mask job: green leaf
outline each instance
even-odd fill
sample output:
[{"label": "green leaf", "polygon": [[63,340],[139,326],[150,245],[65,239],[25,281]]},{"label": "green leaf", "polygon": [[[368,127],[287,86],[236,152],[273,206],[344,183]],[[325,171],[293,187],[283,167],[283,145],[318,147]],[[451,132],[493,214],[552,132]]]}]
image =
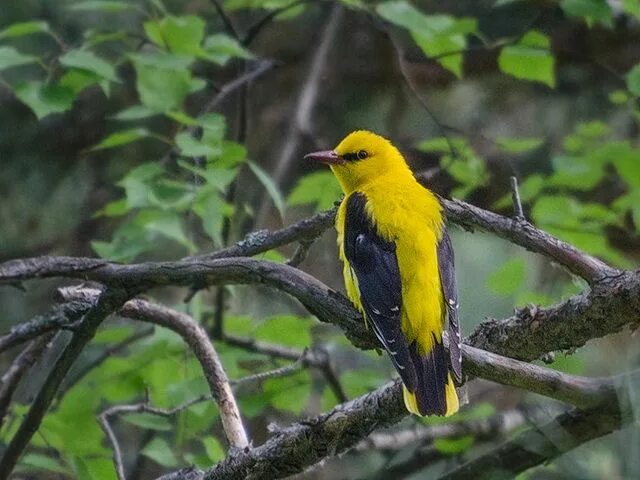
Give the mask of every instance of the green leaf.
[{"label": "green leaf", "polygon": [[205,30],[205,22],[198,16],[188,15],[190,16],[169,16],[162,19],[160,27],[162,38],[169,50],[175,53],[200,56],[204,54],[201,45],[204,38]]},{"label": "green leaf", "polygon": [[92,341],[98,344],[104,344],[117,343],[122,341],[129,337],[134,333],[134,329],[131,327],[112,327],[99,330]]},{"label": "green leaf", "polygon": [[104,480],[117,480],[115,469],[114,469],[112,460],[107,458],[100,458],[74,457],[73,462],[77,480],[93,480],[97,479]]},{"label": "green leaf", "polygon": [[227,187],[235,177],[237,173],[236,168],[217,168],[210,164],[203,168],[196,167],[185,161],[178,161],[178,164],[182,167],[204,178],[207,184],[213,187],[219,192],[224,193]]},{"label": "green leaf", "polygon": [[477,20],[469,18],[457,19],[451,16],[442,14],[434,15],[426,15],[412,5],[405,1],[391,1],[379,4],[376,8],[377,13],[386,20],[409,30],[414,40],[427,56],[434,58],[444,67],[451,71],[458,77],[462,74],[462,51],[466,46],[466,35],[477,31]]},{"label": "green leaf", "polygon": [[305,370],[289,376],[278,378],[268,378],[262,384],[264,395],[274,408],[296,414],[300,414],[306,405],[311,391],[311,381],[309,372]]},{"label": "green leaf", "polygon": [[119,81],[114,68],[111,64],[87,50],[74,49],[69,51],[60,57],[59,60],[62,65],[88,71],[104,79],[114,82],[119,82]]},{"label": "green leaf", "polygon": [[382,376],[381,376],[379,371],[368,369],[359,369],[357,370],[350,370],[345,372],[340,376],[341,382],[345,389],[346,394],[350,397],[355,397],[363,395],[373,390],[387,380]]},{"label": "green leaf", "polygon": [[512,258],[506,262],[500,267],[489,275],[487,282],[488,287],[495,293],[499,295],[512,295],[520,289],[524,281],[526,272],[526,264],[523,258]]},{"label": "green leaf", "polygon": [[289,315],[269,317],[263,323],[259,325],[255,332],[255,337],[261,340],[279,343],[287,346],[304,348],[311,346],[311,337],[309,329],[311,324],[310,319]]},{"label": "green leaf", "polygon": [[285,201],[279,189],[273,181],[265,171],[255,163],[249,161],[248,164],[251,170],[259,181],[265,188],[277,209],[280,215],[281,219],[284,219],[285,209]]},{"label": "green leaf", "polygon": [[77,2],[68,7],[72,10],[111,13],[121,12],[131,10],[136,10],[137,8],[135,4],[129,2],[105,1],[93,0],[95,1],[85,1]]},{"label": "green leaf", "polygon": [[27,105],[35,114],[40,119],[50,114],[65,112],[71,108],[75,99],[74,93],[70,88],[54,84],[45,86],[42,82],[36,81],[18,84],[14,91],[17,98]]},{"label": "green leaf", "polygon": [[40,470],[70,475],[71,472],[58,460],[52,457],[36,453],[27,453],[20,461],[18,466],[20,471],[25,471]]},{"label": "green leaf", "polygon": [[160,465],[166,467],[173,467],[177,466],[179,462],[168,443],[163,438],[156,437],[146,445],[141,452],[142,454],[151,459]]},{"label": "green leaf", "polygon": [[27,64],[35,63],[38,59],[37,57],[29,55],[25,55],[19,52],[12,47],[0,46],[0,70],[10,68]]},{"label": "green leaf", "polygon": [[190,241],[185,232],[181,218],[176,214],[169,212],[155,212],[144,222],[144,226],[147,231],[153,232],[177,242],[186,247],[191,252],[195,252],[196,248],[194,244]]},{"label": "green leaf", "polygon": [[151,413],[145,412],[140,413],[132,413],[120,416],[121,419],[131,424],[148,430],[163,431],[171,431],[175,428],[169,418]]},{"label": "green leaf", "polygon": [[181,155],[189,157],[208,157],[218,155],[221,150],[208,145],[193,137],[191,133],[187,131],[178,134],[175,138],[176,145],[180,151]]},{"label": "green leaf", "polygon": [[628,90],[635,96],[640,96],[640,64],[637,64],[627,73],[625,77],[627,85]]},{"label": "green leaf", "polygon": [[496,142],[501,149],[506,152],[516,154],[525,153],[539,148],[544,143],[544,139],[540,138],[517,138],[500,137],[495,140]]},{"label": "green leaf", "polygon": [[208,458],[211,464],[217,463],[222,460],[225,456],[225,452],[219,440],[212,436],[207,436],[202,439],[203,445]]},{"label": "green leaf", "polygon": [[342,191],[340,186],[332,173],[327,171],[322,171],[309,174],[299,180],[296,186],[290,194],[288,200],[288,205],[296,205],[313,204],[319,210],[331,208],[335,202],[341,197]]},{"label": "green leaf", "polygon": [[503,72],[511,75],[519,79],[541,82],[551,87],[555,87],[555,61],[549,49],[550,43],[548,37],[544,34],[535,30],[529,30],[516,44],[505,46],[501,51],[498,60],[499,67]]},{"label": "green leaf", "polygon": [[[622,105],[627,103],[631,98],[628,92],[624,90],[619,89],[613,91],[609,93],[609,100],[612,104],[617,105]],[[639,93],[640,91],[640,77],[637,82],[638,88]],[[629,83],[628,81],[627,79],[627,83]]]},{"label": "green leaf", "polygon": [[98,150],[118,147],[141,139],[149,137],[150,133],[147,129],[139,127],[141,128],[134,128],[115,132],[109,135],[95,146],[90,149],[92,150]]},{"label": "green leaf", "polygon": [[467,450],[473,446],[475,439],[473,435],[468,435],[458,438],[441,438],[434,440],[434,447],[440,452],[447,455],[457,455]]},{"label": "green leaf", "polygon": [[567,15],[586,18],[585,19],[589,25],[595,21],[601,21],[604,25],[612,26],[613,22],[612,10],[605,0],[563,0],[559,3],[561,7]]},{"label": "green leaf", "polygon": [[192,78],[188,67],[192,61],[179,56],[167,54],[131,55],[136,72],[136,86],[142,104],[152,110],[159,112],[166,112],[174,110],[179,110],[184,99],[191,92],[192,84]]},{"label": "green leaf", "polygon": [[125,121],[140,120],[148,118],[158,114],[157,112],[143,105],[134,105],[119,112],[111,118],[121,121]]},{"label": "green leaf", "polygon": [[50,33],[50,29],[48,23],[44,21],[30,21],[26,22],[21,22],[12,24],[1,31],[0,32],[0,39],[7,38],[12,38],[35,34],[38,33]]},{"label": "green leaf", "polygon": [[227,35],[218,33],[207,37],[204,43],[204,45],[202,57],[220,65],[224,65],[232,58],[250,59],[254,56],[237,41]]}]

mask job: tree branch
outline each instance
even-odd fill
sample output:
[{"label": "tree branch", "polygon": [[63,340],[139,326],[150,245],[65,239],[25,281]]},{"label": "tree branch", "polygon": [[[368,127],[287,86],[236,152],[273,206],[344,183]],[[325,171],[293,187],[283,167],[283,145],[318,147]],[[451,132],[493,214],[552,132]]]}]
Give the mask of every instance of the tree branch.
[{"label": "tree branch", "polygon": [[469,478],[491,480],[512,479],[520,472],[553,459],[584,443],[615,431],[631,420],[631,415],[621,413],[615,405],[586,411],[573,410],[559,415],[545,425],[528,429],[476,459],[470,461],[440,477],[443,480],[464,480]]},{"label": "tree branch", "polygon": [[135,299],[126,303],[120,311],[123,316],[154,323],[166,327],[179,334],[191,349],[200,363],[211,392],[218,406],[224,431],[230,446],[241,450],[249,445],[249,441],[243,425],[240,413],[228,379],[216,351],[203,328],[187,315],[158,305],[154,305],[143,300]]},{"label": "tree branch", "polygon": [[[320,320],[339,326],[354,345],[360,348],[373,348],[379,346],[372,334],[364,328],[362,318],[345,297],[304,272],[281,264],[245,258],[226,258],[205,261],[186,260],[174,262],[154,262],[124,265],[97,260],[67,257],[40,257],[31,259],[10,261],[0,265],[0,283],[9,283],[36,277],[63,277],[87,279],[142,291],[156,286],[177,285],[263,284],[284,292],[296,298]],[[536,309],[529,308],[518,311],[515,316],[502,321],[491,320],[480,325],[470,337],[471,345],[503,355],[529,361],[553,350],[572,349],[583,345],[587,340],[618,331],[628,325],[636,325],[640,316],[640,272],[626,272],[602,280],[589,291],[574,296],[552,307]]]}]

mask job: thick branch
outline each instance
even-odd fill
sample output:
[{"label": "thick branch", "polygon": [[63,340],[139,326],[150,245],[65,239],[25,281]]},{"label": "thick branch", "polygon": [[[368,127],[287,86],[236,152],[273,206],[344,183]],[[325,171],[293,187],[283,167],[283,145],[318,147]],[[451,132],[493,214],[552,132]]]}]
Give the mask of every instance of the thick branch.
[{"label": "thick branch", "polygon": [[488,320],[479,325],[468,339],[468,343],[484,350],[488,350],[502,355],[528,361],[538,358],[548,352],[556,350],[572,350],[582,346],[589,340],[617,332],[626,327],[637,328],[640,320],[640,271],[621,274],[604,280],[593,286],[591,290],[576,295],[556,305],[547,308],[527,307],[517,311],[514,316],[503,320]]},{"label": "thick branch", "polygon": [[450,480],[465,480],[469,478],[491,480],[512,479],[519,473],[530,468],[553,459],[582,444],[612,432],[631,420],[630,415],[622,415],[615,405],[608,407],[585,411],[573,410],[558,416],[543,426],[530,428],[494,449],[439,478]]},{"label": "thick branch", "polygon": [[[281,264],[244,258],[226,258],[214,260],[159,262],[124,265],[99,260],[67,257],[41,257],[31,259],[10,261],[0,265],[0,283],[10,283],[36,277],[67,277],[93,280],[107,284],[123,286],[141,291],[155,286],[178,285],[263,284],[287,293],[298,299],[308,310],[322,321],[339,325],[354,345],[360,348],[372,348],[378,345],[370,331],[364,328],[362,319],[345,297],[304,272]],[[545,309],[530,308],[519,311],[515,316],[505,320],[485,322],[470,336],[470,344],[482,349],[524,360],[532,360],[550,351],[575,348],[583,345],[587,340],[618,331],[626,326],[637,324],[640,317],[640,272],[625,272],[598,282],[590,291],[576,295],[561,303]]]}]

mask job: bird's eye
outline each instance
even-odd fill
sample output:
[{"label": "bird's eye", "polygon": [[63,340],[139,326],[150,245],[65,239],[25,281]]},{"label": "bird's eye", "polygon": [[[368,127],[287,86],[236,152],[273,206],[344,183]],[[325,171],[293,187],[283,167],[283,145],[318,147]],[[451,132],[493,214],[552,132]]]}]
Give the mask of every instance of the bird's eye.
[{"label": "bird's eye", "polygon": [[368,157],[368,152],[364,150],[361,150],[357,152],[357,156],[360,160],[364,159]]}]

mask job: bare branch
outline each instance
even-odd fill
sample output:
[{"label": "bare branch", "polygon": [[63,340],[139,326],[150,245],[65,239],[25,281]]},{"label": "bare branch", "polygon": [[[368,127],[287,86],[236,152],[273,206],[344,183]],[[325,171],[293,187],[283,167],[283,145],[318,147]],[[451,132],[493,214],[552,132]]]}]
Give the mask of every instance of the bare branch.
[{"label": "bare branch", "polygon": [[135,299],[126,303],[119,312],[124,316],[161,325],[178,333],[189,346],[200,363],[212,394],[218,406],[224,431],[230,446],[242,449],[249,445],[248,438],[244,428],[239,410],[228,379],[217,353],[203,328],[187,315],[176,311],[141,300]]},{"label": "bare branch", "polygon": [[413,427],[395,431],[374,433],[357,445],[354,450],[365,452],[373,449],[395,451],[409,446],[424,445],[431,443],[437,439],[456,438],[468,435],[472,435],[478,439],[493,439],[506,434],[527,423],[531,417],[533,412],[523,408],[517,408],[497,413],[487,418],[473,419],[466,421],[451,422],[438,425],[426,425],[418,424]]},{"label": "bare branch", "polygon": [[[0,283],[13,282],[35,277],[66,277],[88,279],[139,290],[166,285],[191,285],[195,282],[201,285],[240,284],[262,284],[282,291],[296,298],[320,320],[339,326],[354,345],[360,348],[373,348],[379,346],[371,332],[365,329],[361,316],[345,297],[304,272],[285,265],[245,258],[230,258],[206,261],[153,262],[125,265],[87,259],[64,257],[42,257],[33,259],[10,261],[0,265]],[[569,349],[581,346],[590,339],[616,332],[628,325],[637,324],[640,310],[640,272],[626,272],[614,277],[609,277],[593,286],[591,290],[574,296],[554,306],[547,308],[520,310],[515,316],[505,320],[484,322],[470,337],[472,345],[507,356],[531,361],[550,351]]]},{"label": "bare branch", "polygon": [[234,25],[231,19],[223,7],[219,0],[210,0],[214,8],[221,19],[225,29],[229,35],[239,41],[241,40],[239,34]]},{"label": "bare branch", "polygon": [[561,414],[543,426],[529,428],[503,444],[449,472],[440,478],[448,480],[461,480],[470,478],[487,480],[512,479],[520,472],[553,459],[578,446],[591,440],[613,432],[630,421],[630,415],[622,415],[615,405],[604,408],[585,411],[574,410]]},{"label": "bare branch", "polygon": [[308,254],[310,248],[314,240],[302,240],[297,247],[293,255],[286,263],[288,265],[294,267],[298,267],[306,258]]},{"label": "bare branch", "polygon": [[18,357],[17,356],[9,368],[0,379],[0,427],[2,427],[9,405],[21,379],[30,368],[41,358],[43,354],[50,345],[50,343],[55,335],[55,332],[50,332],[32,341]]},{"label": "bare branch", "polygon": [[237,380],[234,380],[230,382],[234,388],[248,383],[261,382],[267,379],[284,377],[295,373],[304,368],[304,357],[307,351],[306,351],[294,362],[279,368],[243,377]]},{"label": "bare branch", "polygon": [[[316,463],[328,455],[336,455],[351,448],[375,429],[396,423],[407,414],[402,399],[401,386],[399,382],[392,382],[370,393],[338,406],[329,412],[290,426],[280,431],[261,446],[242,452],[235,452],[206,473],[206,479],[282,478],[303,471],[307,467]],[[617,412],[618,402],[607,401],[606,405],[609,410],[609,418],[623,418],[625,423],[631,420],[631,416],[622,417]],[[589,428],[603,431],[596,423],[606,417],[590,418],[582,425],[583,429]],[[609,390],[602,398],[617,398],[616,388],[611,382],[606,381]],[[609,421],[606,427],[609,431],[620,426],[620,421],[617,423]],[[633,377],[637,381],[640,376],[640,372],[634,372]],[[519,443],[521,450],[531,443]],[[590,387],[583,392],[584,396],[589,395]],[[166,478],[183,478],[178,476]],[[561,377],[558,382],[564,383]]]},{"label": "bare branch", "polygon": [[242,44],[246,46],[250,45],[253,41],[266,25],[267,25],[277,16],[291,9],[310,1],[308,0],[296,0],[287,5],[271,10],[249,27],[246,32],[242,40]]},{"label": "bare branch", "polygon": [[224,85],[222,87],[218,92],[204,107],[201,111],[201,114],[209,113],[215,110],[223,100],[227,98],[232,93],[268,72],[279,65],[276,61],[268,59],[263,59],[256,62],[255,68],[247,71],[235,79]]},{"label": "bare branch", "polygon": [[525,218],[519,192],[518,181],[515,176],[510,176],[510,183],[512,195],[512,201],[514,208],[514,216],[518,219],[524,220]]}]

